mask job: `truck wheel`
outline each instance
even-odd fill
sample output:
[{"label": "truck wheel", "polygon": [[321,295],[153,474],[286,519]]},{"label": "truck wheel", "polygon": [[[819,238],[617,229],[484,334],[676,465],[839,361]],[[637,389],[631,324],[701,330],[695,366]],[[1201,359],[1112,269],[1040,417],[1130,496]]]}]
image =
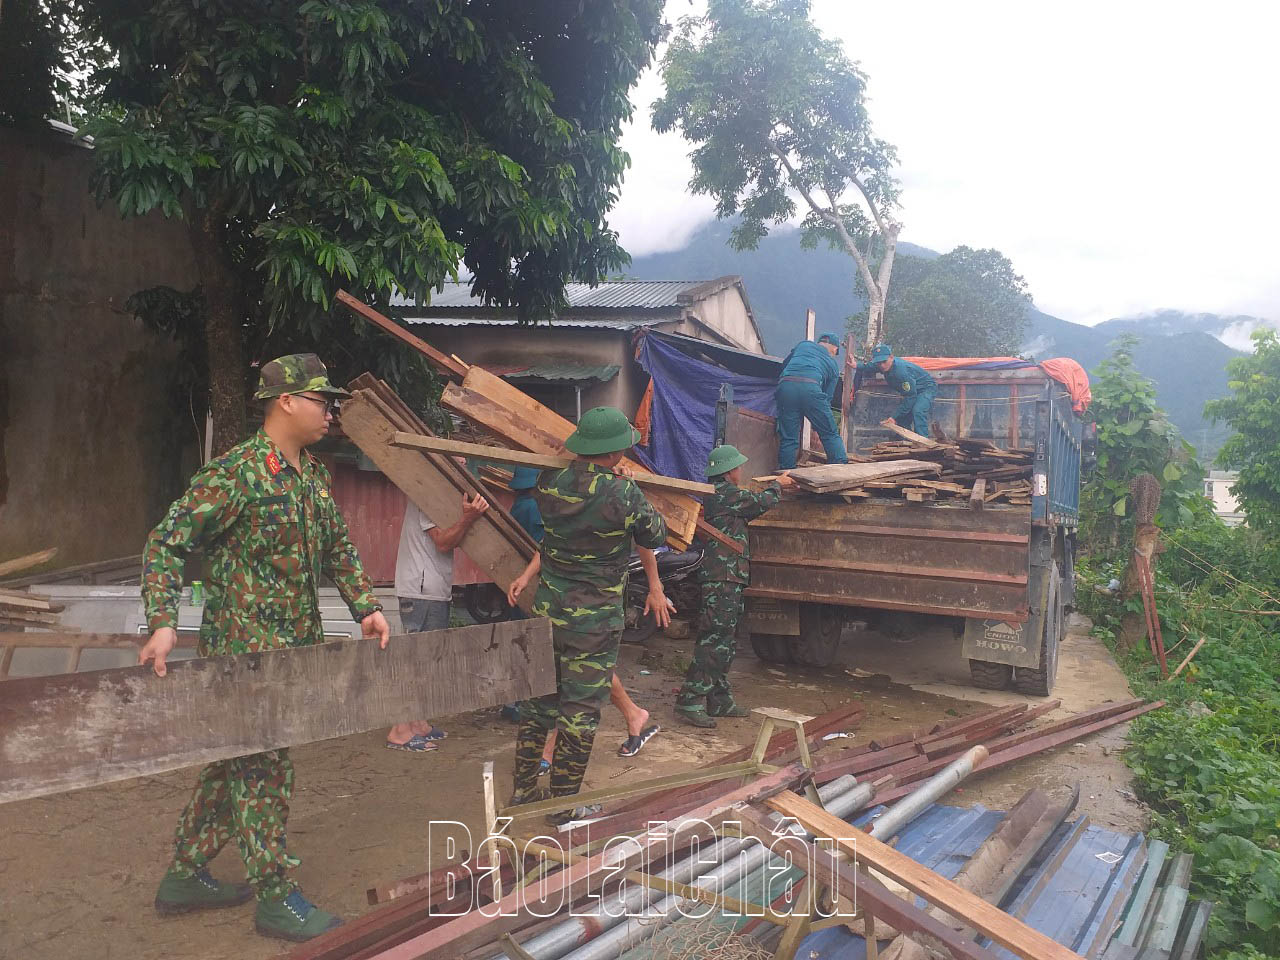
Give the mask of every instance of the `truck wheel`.
[{"label": "truck wheel", "polygon": [[512,609],[508,606],[504,592],[494,583],[467,584],[464,591],[464,605],[475,623],[480,624],[494,623],[506,620],[510,615]]},{"label": "truck wheel", "polygon": [[970,659],[969,663],[971,676],[971,681],[973,685],[981,689],[1002,690],[1009,686],[1014,669],[1010,665]]},{"label": "truck wheel", "polygon": [[791,639],[791,658],[798,664],[813,667],[827,667],[834,661],[839,645],[844,620],[840,612],[830,604],[803,604],[800,608],[800,636]]},{"label": "truck wheel", "polygon": [[791,637],[770,634],[750,633],[750,639],[753,650],[758,658],[763,662],[781,664],[791,664]]},{"label": "truck wheel", "polygon": [[1055,560],[1049,572],[1049,587],[1041,643],[1039,668],[1017,668],[1013,682],[1014,689],[1027,696],[1048,697],[1051,693],[1055,682],[1058,663],[1058,647],[1064,632],[1065,618],[1060,568]]}]

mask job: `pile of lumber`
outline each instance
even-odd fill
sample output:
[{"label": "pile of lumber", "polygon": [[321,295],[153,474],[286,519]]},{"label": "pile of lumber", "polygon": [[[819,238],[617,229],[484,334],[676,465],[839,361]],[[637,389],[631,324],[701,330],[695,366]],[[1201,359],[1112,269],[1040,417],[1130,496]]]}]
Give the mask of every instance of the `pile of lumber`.
[{"label": "pile of lumber", "polygon": [[59,624],[58,614],[65,608],[59,604],[52,603],[49,598],[24,591],[0,589],[0,625],[24,627],[42,627]]},{"label": "pile of lumber", "polygon": [[859,497],[871,496],[867,489],[872,486],[891,486],[913,482],[915,478],[937,477],[941,469],[938,464],[914,459],[895,460],[878,463],[847,463],[795,468],[790,474],[800,492],[816,494],[838,494]]},{"label": "pile of lumber", "polygon": [[989,440],[965,438],[941,443],[895,425],[888,427],[901,439],[880,442],[850,458],[869,465],[885,465],[906,460],[931,462],[939,467],[937,474],[925,480],[901,481],[897,478],[875,481],[860,488],[868,496],[901,496],[911,501],[952,500],[968,502],[974,509],[981,509],[986,503],[997,502],[1026,506],[1031,504],[1032,448],[1003,449]]}]

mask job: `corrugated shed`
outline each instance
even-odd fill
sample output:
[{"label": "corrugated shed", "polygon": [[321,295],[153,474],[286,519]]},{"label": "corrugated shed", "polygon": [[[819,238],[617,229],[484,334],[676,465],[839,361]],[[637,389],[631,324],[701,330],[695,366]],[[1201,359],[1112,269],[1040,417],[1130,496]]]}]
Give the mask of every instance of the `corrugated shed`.
[{"label": "corrugated shed", "polygon": [[550,360],[531,364],[504,364],[484,363],[483,367],[498,376],[515,380],[572,381],[591,380],[608,381],[617,375],[621,368],[619,364],[597,364],[569,361],[554,361]]},{"label": "corrugated shed", "polygon": [[[603,329],[626,331],[672,322],[672,318],[664,316],[638,316],[622,318],[604,318],[598,317],[582,318],[566,315],[554,321],[560,326],[570,325],[591,329]],[[407,324],[436,325],[451,327],[474,326],[520,326],[517,320],[480,316],[470,317],[443,317],[407,316],[403,319]]]},{"label": "corrugated shed", "polygon": [[[678,281],[627,281],[606,281],[594,286],[584,283],[571,283],[566,285],[565,294],[570,309],[638,310],[673,309],[680,306],[679,295],[706,285],[709,280]],[[472,295],[470,282],[446,283],[442,291],[433,292],[429,308],[434,309],[491,310],[495,308]],[[400,297],[392,300],[396,306],[408,306],[409,302]]]}]

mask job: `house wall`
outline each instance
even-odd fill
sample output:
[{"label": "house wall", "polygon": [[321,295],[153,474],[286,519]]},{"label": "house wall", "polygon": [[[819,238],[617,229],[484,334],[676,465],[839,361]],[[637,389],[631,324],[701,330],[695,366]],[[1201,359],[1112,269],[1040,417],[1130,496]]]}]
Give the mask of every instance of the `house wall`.
[{"label": "house wall", "polygon": [[113,208],[98,209],[90,193],[92,152],[59,135],[0,130],[0,407],[0,560],[56,545],[60,566],[140,553],[146,534],[184,482],[182,449],[195,447],[190,411],[170,408],[168,367],[175,354],[171,341],[148,332],[122,305],[137,290],[161,284],[190,290],[197,280],[183,225],[157,216],[123,221]]},{"label": "house wall", "polygon": [[[764,353],[763,344],[752,322],[742,295],[736,285],[731,285],[691,305],[687,311],[704,323],[727,335],[740,348],[759,353]],[[713,339],[706,331],[686,321],[677,332],[702,339]]]},{"label": "house wall", "polygon": [[[431,344],[447,353],[455,354],[466,362],[483,366],[490,364],[501,365],[571,359],[590,364],[617,364],[622,368],[617,376],[605,383],[590,381],[582,383],[582,407],[584,411],[596,406],[615,406],[632,418],[648,378],[632,360],[631,332],[601,328],[574,328],[568,321],[556,324],[525,327],[503,326],[450,326],[425,323],[412,325],[414,332]],[[567,397],[572,394],[574,383],[549,385]],[[573,420],[573,410],[563,406],[556,411]]]}]

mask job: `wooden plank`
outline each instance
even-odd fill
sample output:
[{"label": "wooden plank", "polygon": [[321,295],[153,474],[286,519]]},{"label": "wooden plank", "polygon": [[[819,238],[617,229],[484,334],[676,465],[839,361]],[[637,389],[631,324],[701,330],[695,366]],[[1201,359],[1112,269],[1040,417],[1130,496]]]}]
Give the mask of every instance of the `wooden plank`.
[{"label": "wooden plank", "polygon": [[738,555],[745,555],[746,549],[744,545],[732,539],[715,527],[700,517],[697,521],[696,527],[698,534],[705,538],[714,539]]},{"label": "wooden plank", "polygon": [[859,487],[868,482],[887,480],[897,477],[918,474],[938,474],[941,466],[934,462],[910,459],[898,459],[873,463],[830,464],[808,467],[800,467],[790,471],[791,477],[800,484],[820,492],[828,492],[844,488]]},{"label": "wooden plank", "polygon": [[[394,427],[360,390],[342,406],[342,424],[344,431],[374,462],[382,472],[439,527],[449,527],[458,521],[462,514],[461,494],[439,466],[419,452],[393,446],[389,442],[395,433]],[[498,509],[492,505],[489,511],[474,523],[460,544],[470,558],[504,590],[523,572],[534,552],[533,541],[513,542],[509,530],[499,527],[499,520],[488,515]],[[526,590],[521,598],[521,607],[527,610],[532,603],[535,590]]]},{"label": "wooden plank", "polygon": [[[52,648],[77,646],[88,649],[139,649],[150,635],[143,633],[75,633],[64,627],[58,631],[0,632],[0,644],[18,648]],[[193,633],[179,632],[177,647],[195,647],[197,639]]]},{"label": "wooden plank", "polygon": [[[428,436],[424,436],[397,431],[392,438],[392,445],[452,455],[457,455],[521,466],[536,467],[540,469],[564,469],[580,462],[577,458],[546,455]],[[707,495],[715,492],[714,485],[644,472],[636,472],[632,478],[639,485],[658,489]]]},{"label": "wooden plank", "polygon": [[47,562],[55,557],[59,549],[55,547],[6,561],[0,562],[0,579]]},{"label": "wooden plank", "polygon": [[928,437],[923,436],[901,426],[891,419],[880,425],[913,444],[920,445],[930,449],[937,448],[940,444]]},{"label": "wooden plank", "polygon": [[[517,388],[479,367],[472,366],[461,385],[448,384],[440,398],[443,405],[517,447],[540,453],[559,456],[565,453],[563,443],[575,429],[575,425],[525,394]],[[650,489],[645,495],[668,524],[668,543],[679,549],[687,549],[694,537],[701,504],[687,495]],[[634,470],[643,469],[637,462],[625,458],[622,462]]]},{"label": "wooden plank", "polygon": [[783,793],[764,801],[775,811],[795,819],[817,837],[831,838],[838,848],[858,862],[872,867],[1026,960],[1079,960],[1079,955],[948,879],[916,862],[897,850],[861,831],[801,797],[790,793]]},{"label": "wooden plank", "polygon": [[550,693],[556,688],[549,620],[539,618],[395,636],[385,651],[375,642],[360,640],[173,662],[162,679],[145,666],[5,681],[0,702],[0,803],[367,731],[416,715],[446,716]]},{"label": "wooden plank", "polygon": [[985,502],[987,482],[985,478],[977,478],[975,481],[969,497],[969,504],[970,508],[979,511],[983,509]]},{"label": "wooden plank", "polygon": [[426,357],[439,371],[459,379],[465,376],[468,368],[455,358],[438,350],[373,308],[341,289],[336,292],[336,300],[355,314],[383,330]]},{"label": "wooden plank", "polygon": [[0,590],[0,608],[10,607],[55,613],[60,612],[64,609],[64,605],[51,603],[47,597],[6,590]]},{"label": "wooden plank", "polygon": [[[619,845],[549,876],[537,884],[517,888],[484,913],[474,910],[432,930],[388,949],[381,956],[381,960],[456,960],[470,950],[491,942],[502,934],[528,922],[531,916],[545,916],[569,902],[563,891],[571,890],[576,894],[592,893],[619,869],[627,870],[660,854],[678,839],[679,824],[710,820],[775,789],[794,785],[804,777],[805,771],[797,763],[744,786],[739,787],[691,811],[676,821],[640,835],[638,843]],[[690,828],[685,826],[682,831],[687,835]]]},{"label": "wooden plank", "polygon": [[855,902],[864,916],[870,914],[887,921],[899,930],[909,931],[913,937],[924,939],[937,956],[949,956],[957,960],[996,960],[996,955],[990,950],[959,934],[916,905],[913,899],[904,899],[861,869],[838,858],[833,852],[791,834],[780,835],[759,811],[750,808],[735,814],[744,834],[753,837],[779,857],[789,854],[791,862],[808,870],[811,880]]}]

